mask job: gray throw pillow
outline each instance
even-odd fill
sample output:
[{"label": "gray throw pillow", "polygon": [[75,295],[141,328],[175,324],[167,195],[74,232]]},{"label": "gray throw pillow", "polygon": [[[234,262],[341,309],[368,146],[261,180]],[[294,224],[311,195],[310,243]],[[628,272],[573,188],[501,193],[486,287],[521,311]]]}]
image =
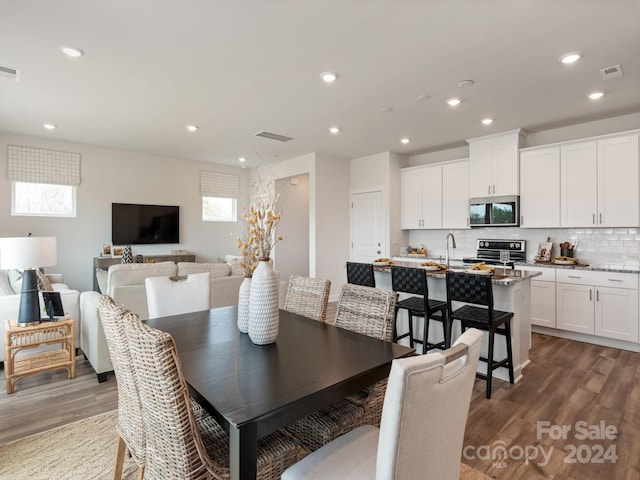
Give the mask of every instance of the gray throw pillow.
[{"label": "gray throw pillow", "polygon": [[5,270],[0,270],[0,296],[13,295],[15,294],[10,283],[9,278],[9,271]]},{"label": "gray throw pillow", "polygon": [[21,293],[22,290],[23,276],[21,271],[12,268],[9,272],[9,282],[15,294]]}]

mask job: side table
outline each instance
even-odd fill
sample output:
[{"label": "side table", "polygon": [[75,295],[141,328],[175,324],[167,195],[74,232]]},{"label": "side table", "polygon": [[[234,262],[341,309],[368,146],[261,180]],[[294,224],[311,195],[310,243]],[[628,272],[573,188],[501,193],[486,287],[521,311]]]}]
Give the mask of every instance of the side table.
[{"label": "side table", "polygon": [[[23,377],[44,371],[65,368],[68,372],[68,378],[75,378],[75,341],[74,320],[69,318],[57,321],[43,321],[38,325],[26,327],[18,327],[16,320],[6,320],[5,341],[5,373],[7,394],[14,393],[16,381]],[[16,355],[21,351],[30,349],[43,345],[56,345],[60,348],[50,350]]]}]

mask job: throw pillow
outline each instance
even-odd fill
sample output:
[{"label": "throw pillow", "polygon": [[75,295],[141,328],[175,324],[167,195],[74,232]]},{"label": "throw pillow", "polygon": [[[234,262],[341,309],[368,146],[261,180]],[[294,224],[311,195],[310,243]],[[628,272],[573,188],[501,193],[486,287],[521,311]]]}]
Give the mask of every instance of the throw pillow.
[{"label": "throw pillow", "polygon": [[9,279],[9,272],[6,270],[0,270],[0,296],[13,295],[15,294],[11,286]]},{"label": "throw pillow", "polygon": [[227,260],[227,264],[231,267],[231,275],[243,275],[243,271],[241,267],[237,258],[233,258],[232,260],[228,261]]},{"label": "throw pillow", "polygon": [[14,293],[17,294],[21,293],[23,280],[21,271],[12,268],[9,272],[9,281]]},{"label": "throw pillow", "polygon": [[101,294],[105,295],[107,291],[107,285],[108,271],[103,269],[96,269],[96,278],[100,292]]},{"label": "throw pillow", "polygon": [[39,270],[35,270],[38,278],[38,289],[41,291],[52,291],[54,290],[49,279],[48,278],[44,273]]}]

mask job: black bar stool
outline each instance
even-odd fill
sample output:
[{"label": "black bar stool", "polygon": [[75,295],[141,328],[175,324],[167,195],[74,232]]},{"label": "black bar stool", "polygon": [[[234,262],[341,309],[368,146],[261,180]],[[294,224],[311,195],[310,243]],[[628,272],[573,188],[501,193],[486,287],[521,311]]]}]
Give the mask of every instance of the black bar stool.
[{"label": "black bar stool", "polygon": [[[486,392],[486,399],[491,398],[493,370],[500,367],[508,367],[510,384],[514,384],[514,375],[511,336],[511,320],[515,314],[511,313],[493,309],[493,296],[491,276],[458,272],[446,272],[447,305],[448,314],[451,324],[455,320],[460,320],[462,333],[468,328],[475,328],[489,332],[488,353],[486,358],[479,358],[487,363],[487,374],[476,373],[476,376],[487,381]],[[505,336],[506,341],[507,357],[498,361],[494,361],[495,333]],[[452,301],[462,302],[481,306],[465,305],[453,311],[452,307]]]},{"label": "black bar stool", "polygon": [[[422,353],[424,354],[429,350],[435,348],[446,349],[450,347],[451,328],[446,313],[446,303],[441,301],[429,299],[426,271],[420,268],[392,267],[392,289],[397,293],[405,293],[415,295],[421,295],[421,297],[411,296],[397,302],[393,330],[393,341],[395,342],[408,336],[412,348],[415,342],[422,344]],[[428,343],[429,325],[430,319],[442,322],[443,326],[444,338],[442,342]],[[398,336],[397,327],[397,314],[399,309],[407,309],[409,321],[409,328],[408,332]],[[413,317],[424,317],[423,340],[418,340],[413,336]]]},{"label": "black bar stool", "polygon": [[346,262],[347,276],[347,283],[371,287],[375,287],[375,280],[373,266],[374,265],[366,263]]}]

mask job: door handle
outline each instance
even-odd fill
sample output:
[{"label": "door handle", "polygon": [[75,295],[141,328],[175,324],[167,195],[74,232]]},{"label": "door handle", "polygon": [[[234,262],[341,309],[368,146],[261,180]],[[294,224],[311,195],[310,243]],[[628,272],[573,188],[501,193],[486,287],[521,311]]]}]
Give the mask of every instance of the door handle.
[{"label": "door handle", "polygon": [[377,254],[381,254],[381,250],[377,250]]}]

